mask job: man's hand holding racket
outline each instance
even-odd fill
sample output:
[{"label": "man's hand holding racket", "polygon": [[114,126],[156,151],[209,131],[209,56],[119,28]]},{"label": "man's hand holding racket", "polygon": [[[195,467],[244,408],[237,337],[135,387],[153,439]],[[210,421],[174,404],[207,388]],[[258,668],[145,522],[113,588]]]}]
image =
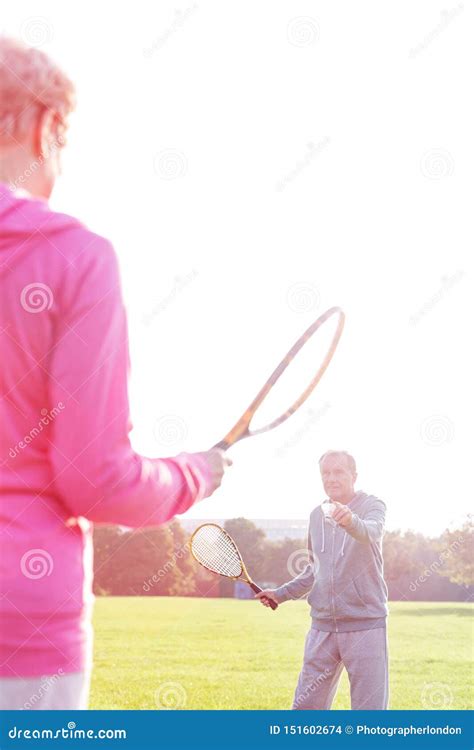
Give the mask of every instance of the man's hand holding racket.
[{"label": "man's hand holding racket", "polygon": [[267,607],[271,607],[270,601],[273,601],[276,605],[280,604],[282,600],[277,596],[274,589],[266,589],[257,593],[254,598],[259,599],[263,605]]}]

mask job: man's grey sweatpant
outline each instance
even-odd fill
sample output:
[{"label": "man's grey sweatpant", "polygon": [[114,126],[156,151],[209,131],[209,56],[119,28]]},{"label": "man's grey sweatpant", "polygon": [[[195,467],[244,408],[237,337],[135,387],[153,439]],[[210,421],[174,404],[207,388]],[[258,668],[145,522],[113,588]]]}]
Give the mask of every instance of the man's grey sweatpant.
[{"label": "man's grey sweatpant", "polygon": [[325,632],[312,628],[306,637],[303,668],[300,674],[292,708],[297,709],[325,710],[330,709],[335,695],[343,667],[347,670],[350,682],[351,706],[352,710],[384,710],[388,708],[389,693],[388,680],[388,653],[386,627],[376,629],[346,632]]}]

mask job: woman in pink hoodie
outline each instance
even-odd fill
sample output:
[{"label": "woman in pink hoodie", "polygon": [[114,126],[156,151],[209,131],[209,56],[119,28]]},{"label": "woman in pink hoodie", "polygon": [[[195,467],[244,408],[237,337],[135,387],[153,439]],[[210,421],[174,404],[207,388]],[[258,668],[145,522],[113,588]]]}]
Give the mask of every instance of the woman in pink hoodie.
[{"label": "woman in pink hoodie", "polygon": [[43,52],[0,37],[0,432],[0,709],[39,708],[71,709],[87,707],[92,645],[92,522],[139,527],[163,524],[218,488],[228,461],[220,451],[186,454],[166,459],[147,459],[132,451],[128,435],[131,428],[127,390],[128,353],[127,328],[116,256],[110,243],[69,216],[50,211],[47,202],[57,177],[68,117],[74,106],[74,88],[68,78]]}]

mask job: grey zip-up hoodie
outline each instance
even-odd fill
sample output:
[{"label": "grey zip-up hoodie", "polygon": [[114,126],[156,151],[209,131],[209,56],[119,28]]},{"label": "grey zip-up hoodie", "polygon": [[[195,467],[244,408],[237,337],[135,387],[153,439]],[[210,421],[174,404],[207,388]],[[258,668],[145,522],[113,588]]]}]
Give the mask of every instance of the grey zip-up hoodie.
[{"label": "grey zip-up hoodie", "polygon": [[341,632],[370,629],[384,626],[388,612],[387,603],[387,589],[383,576],[382,541],[384,530],[386,505],[377,497],[358,491],[348,505],[353,514],[351,524],[344,529],[331,519],[325,517],[321,506],[317,506],[310,515],[308,542],[310,562],[299,575],[276,590],[282,601],[301,598],[309,593],[308,600],[314,627],[322,631]]}]

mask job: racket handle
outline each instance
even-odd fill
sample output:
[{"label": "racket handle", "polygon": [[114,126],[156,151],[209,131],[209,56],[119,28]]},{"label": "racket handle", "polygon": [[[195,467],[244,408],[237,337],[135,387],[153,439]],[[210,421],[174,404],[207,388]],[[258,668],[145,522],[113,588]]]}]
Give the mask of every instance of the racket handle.
[{"label": "racket handle", "polygon": [[228,443],[224,440],[219,441],[219,442],[212,446],[211,450],[213,450],[217,449],[225,451],[230,447]]},{"label": "racket handle", "polygon": [[[262,590],[259,586],[252,582],[249,584],[252,589],[255,593],[260,593]],[[266,597],[265,597],[269,604],[272,609],[272,610],[276,610],[278,606],[278,604],[272,600]]]}]

